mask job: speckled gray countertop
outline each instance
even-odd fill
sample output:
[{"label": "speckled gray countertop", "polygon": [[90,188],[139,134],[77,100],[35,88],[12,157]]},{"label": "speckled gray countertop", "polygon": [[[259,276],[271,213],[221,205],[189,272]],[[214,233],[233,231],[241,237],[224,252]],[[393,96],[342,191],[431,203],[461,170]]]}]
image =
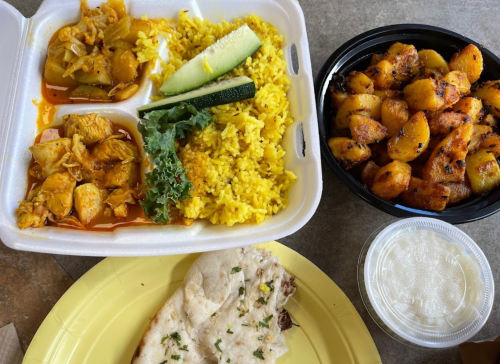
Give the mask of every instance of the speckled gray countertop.
[{"label": "speckled gray countertop", "polygon": [[[387,364],[398,363],[462,363],[457,348],[442,350],[415,349],[396,342],[382,331],[369,316],[360,298],[357,283],[357,259],[362,246],[371,233],[381,225],[395,221],[394,217],[381,212],[360,199],[330,171],[324,163],[323,168],[323,197],[316,213],[309,223],[298,232],[279,241],[308,258],[327,274],[345,292],[360,314],[373,337],[383,362]],[[300,2],[306,19],[314,77],[318,73],[322,65],[333,51],[356,35],[379,26],[402,23],[419,23],[443,27],[462,34],[484,45],[500,56],[500,23],[498,19],[500,4],[498,0],[467,1],[445,0],[395,0],[305,0]],[[500,281],[500,213],[480,221],[457,226],[475,240],[488,258],[497,284],[496,292],[498,297]],[[100,259],[96,258],[53,256],[72,278],[76,279]],[[490,317],[484,328],[473,338],[478,340],[500,335],[500,302],[497,298]],[[28,17],[36,12],[42,0],[6,0]]]}]

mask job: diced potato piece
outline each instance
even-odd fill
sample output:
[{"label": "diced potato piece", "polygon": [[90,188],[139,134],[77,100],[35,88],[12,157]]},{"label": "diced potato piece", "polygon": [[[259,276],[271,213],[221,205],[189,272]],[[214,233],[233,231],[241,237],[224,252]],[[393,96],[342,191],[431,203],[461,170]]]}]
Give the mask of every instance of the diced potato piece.
[{"label": "diced potato piece", "polygon": [[473,127],[473,133],[468,148],[468,153],[470,154],[474,154],[480,147],[488,135],[492,133],[492,129],[488,126],[484,125],[474,124]]},{"label": "diced potato piece", "polygon": [[365,144],[369,144],[381,141],[386,137],[386,128],[378,122],[367,117],[362,115],[350,115],[348,118],[348,124],[352,135],[354,140]]},{"label": "diced potato piece", "polygon": [[462,71],[466,73],[470,83],[474,83],[479,79],[481,74],[483,70],[483,58],[480,50],[473,44],[469,44],[468,46],[463,49],[459,52],[453,55],[450,61],[449,65],[451,70],[458,70]]},{"label": "diced potato piece", "polygon": [[74,196],[75,208],[78,214],[79,220],[83,225],[87,225],[93,220],[100,216],[104,210],[104,191],[102,191],[98,188],[92,183],[87,183],[79,186],[74,190]]},{"label": "diced potato piece", "polygon": [[465,157],[468,151],[468,144],[472,136],[473,128],[473,123],[466,123],[457,128],[445,137],[434,149],[423,170],[423,179],[433,182],[463,182],[465,173]]},{"label": "diced potato piece", "polygon": [[426,69],[431,69],[437,71],[443,75],[447,74],[450,70],[448,64],[440,54],[433,50],[429,49],[419,50],[418,53],[419,58],[423,63]]},{"label": "diced potato piece", "polygon": [[361,175],[362,182],[368,187],[371,187],[372,185],[373,180],[376,174],[380,168],[376,163],[370,160],[366,164],[363,168]]},{"label": "diced potato piece", "polygon": [[384,199],[391,199],[397,197],[399,194],[407,189],[410,181],[411,173],[411,167],[407,163],[396,160],[382,167],[381,167],[374,177],[371,189],[374,194]]},{"label": "diced potato piece", "polygon": [[371,58],[370,65],[371,66],[375,65],[379,62],[383,60],[383,54],[380,54],[374,53]]},{"label": "diced potato piece", "polygon": [[461,96],[457,89],[454,85],[443,82],[439,83],[444,86],[444,95],[443,97],[444,101],[444,105],[443,109],[449,108],[459,101]]},{"label": "diced potato piece", "polygon": [[341,129],[348,128],[349,126],[346,118],[350,115],[363,115],[371,118],[375,120],[380,120],[380,115],[381,101],[379,97],[368,94],[357,94],[348,96],[342,104],[336,115],[335,124],[336,128]]},{"label": "diced potato piece", "polygon": [[425,68],[424,67],[412,80],[412,82],[414,82],[418,80],[430,78],[439,80],[442,76],[442,74],[438,71],[433,69]]},{"label": "diced potato piece", "polygon": [[479,88],[474,92],[472,96],[474,96],[482,100],[484,105],[491,107],[490,112],[496,117],[500,117],[500,80],[495,81],[490,81],[481,83]]},{"label": "diced potato piece", "polygon": [[116,91],[114,95],[115,100],[120,101],[121,101],[125,100],[131,97],[137,92],[139,88],[138,84],[133,83],[124,88],[124,89]]},{"label": "diced potato piece", "polygon": [[384,166],[393,161],[389,157],[387,151],[387,143],[385,142],[380,142],[382,143],[371,144],[370,147],[371,149],[372,159],[376,164],[380,166]]},{"label": "diced potato piece", "polygon": [[93,101],[109,101],[110,99],[107,92],[99,87],[87,85],[81,85],[70,92],[70,99],[83,99]]},{"label": "diced potato piece", "polygon": [[[411,162],[410,164],[412,171],[412,175],[413,177],[422,178],[422,172],[424,165],[424,164],[419,162],[418,159]],[[426,151],[427,152],[428,148]],[[429,154],[430,156],[430,153]]]},{"label": "diced potato piece", "polygon": [[74,76],[79,83],[89,85],[108,86],[112,86],[112,78],[110,73],[105,69],[100,69],[97,71],[94,69],[87,73],[82,70],[77,70],[79,71],[74,72]]},{"label": "diced potato piece", "polygon": [[461,96],[467,96],[470,92],[471,84],[468,79],[466,73],[461,71],[452,71],[447,74],[441,79],[442,82],[446,82],[452,85],[454,85]]},{"label": "diced potato piece", "polygon": [[429,126],[431,134],[435,135],[442,134],[447,134],[457,128],[464,123],[471,122],[471,117],[465,114],[460,113],[456,112],[444,112],[437,115],[429,120]]},{"label": "diced potato piece", "polygon": [[378,89],[374,90],[373,95],[375,95],[381,98],[381,100],[385,100],[387,98],[397,99],[400,100],[404,100],[404,95],[402,91],[396,90],[387,90],[389,89],[381,90],[376,90]]},{"label": "diced potato piece", "polygon": [[131,51],[119,48],[114,51],[112,58],[112,71],[113,79],[120,83],[127,83],[132,82],[136,78],[138,74],[137,69],[139,65],[139,62]]},{"label": "diced potato piece", "polygon": [[374,84],[368,76],[363,73],[359,72],[351,72],[346,80],[348,89],[351,93],[358,94],[372,94],[374,90]]},{"label": "diced potato piece", "polygon": [[490,134],[492,135],[487,136],[485,140],[483,141],[481,145],[481,149],[486,149],[492,151],[493,153],[496,158],[500,157],[500,136],[497,134]]},{"label": "diced potato piece", "polygon": [[[446,104],[444,99],[446,85],[434,79],[429,78],[427,79],[418,80],[405,87],[403,91],[407,102],[410,108],[417,111],[436,111],[445,108]],[[458,100],[458,93],[457,95],[457,102]]]},{"label": "diced potato piece", "polygon": [[140,19],[133,19],[130,26],[130,30],[128,34],[124,39],[127,42],[131,43],[135,45],[137,40],[138,40],[138,33],[141,31],[148,36],[151,30],[151,25],[149,21],[147,21]]},{"label": "diced potato piece", "polygon": [[390,98],[386,98],[382,103],[381,108],[381,122],[387,129],[387,135],[391,137],[397,134],[403,126],[409,119],[409,115],[408,104],[403,100],[399,100]]},{"label": "diced potato piece", "polygon": [[132,51],[135,46],[132,44],[121,39],[117,39],[119,40],[115,40],[110,46],[110,49],[115,50],[118,48],[122,48],[126,50]]},{"label": "diced potato piece", "polygon": [[395,79],[399,84],[409,82],[420,70],[420,62],[417,50],[413,45],[408,45],[397,42],[392,44],[384,55],[384,59],[388,61],[393,65],[396,72]]},{"label": "diced potato piece", "polygon": [[348,138],[339,137],[329,139],[328,144],[334,156],[344,167],[344,168],[348,169],[359,163],[369,159],[371,155],[371,151],[369,147],[365,145]]},{"label": "diced potato piece", "polygon": [[365,73],[373,82],[375,88],[383,90],[385,89],[389,89],[393,83],[396,72],[393,65],[389,62],[385,60],[382,60],[375,65],[368,68]]},{"label": "diced potato piece", "polygon": [[493,115],[489,114],[481,118],[480,123],[482,125],[486,125],[492,128],[493,131],[496,131],[498,128],[499,121]]},{"label": "diced potato piece", "polygon": [[474,124],[478,124],[483,113],[482,110],[483,106],[481,100],[471,97],[464,97],[453,106],[453,111],[457,113],[461,113],[466,114],[471,118]]},{"label": "diced potato piece", "polygon": [[339,109],[343,102],[349,95],[348,93],[344,91],[336,90],[333,86],[329,86],[329,89],[332,101],[332,107],[333,107],[337,110]]},{"label": "diced potato piece", "polygon": [[500,169],[497,161],[493,153],[488,150],[482,149],[472,155],[467,156],[466,161],[466,168],[468,177],[470,181],[471,187],[474,194],[479,195],[484,194],[500,184]]},{"label": "diced potato piece", "polygon": [[407,190],[402,192],[400,196],[404,204],[409,207],[433,211],[443,211],[449,200],[450,190],[447,186],[440,184],[427,181],[417,178],[411,177],[409,185]]},{"label": "diced potato piece", "polygon": [[422,151],[426,150],[430,137],[429,127],[424,112],[418,112],[405,124],[399,133],[395,135],[389,140],[387,145],[389,158],[406,162],[416,159]]},{"label": "diced potato piece", "polygon": [[59,62],[53,58],[48,58],[45,64],[44,69],[44,77],[45,81],[63,86],[67,86],[78,85],[78,80],[68,76],[63,78],[63,74],[66,72],[66,68]]},{"label": "diced potato piece", "polygon": [[450,190],[450,195],[448,203],[449,205],[456,204],[462,201],[467,199],[472,196],[472,190],[469,184],[464,182],[460,183],[447,183],[443,184],[446,185]]},{"label": "diced potato piece", "polygon": [[129,34],[131,26],[132,18],[127,15],[122,18],[118,21],[108,27],[104,31],[104,35],[103,42],[105,45],[109,45],[113,43],[116,39],[124,39]]}]

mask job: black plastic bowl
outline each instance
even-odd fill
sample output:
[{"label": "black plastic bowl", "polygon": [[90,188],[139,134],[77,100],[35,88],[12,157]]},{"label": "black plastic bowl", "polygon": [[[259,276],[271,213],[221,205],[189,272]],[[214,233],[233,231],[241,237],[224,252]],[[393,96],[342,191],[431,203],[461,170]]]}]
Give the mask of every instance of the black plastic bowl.
[{"label": "black plastic bowl", "polygon": [[332,114],[328,92],[328,87],[332,74],[337,73],[345,75],[354,70],[363,70],[368,67],[372,54],[385,52],[393,43],[398,42],[414,45],[417,49],[433,49],[449,60],[453,54],[462,49],[469,44],[474,44],[481,50],[484,61],[484,69],[481,76],[481,81],[500,79],[500,59],[480,44],[457,33],[437,27],[414,24],[403,24],[377,28],[362,34],[350,40],[334,52],[325,63],[316,79],[315,85],[317,110],[322,154],[331,169],[356,193],[366,201],[383,211],[398,217],[410,217],[421,216],[437,218],[455,224],[463,223],[477,220],[493,214],[500,210],[500,186],[484,196],[472,198],[455,206],[447,207],[443,212],[433,212],[406,207],[400,204],[384,200],[375,195],[359,181],[342,167],[335,159],[327,143],[330,136],[331,120]]}]

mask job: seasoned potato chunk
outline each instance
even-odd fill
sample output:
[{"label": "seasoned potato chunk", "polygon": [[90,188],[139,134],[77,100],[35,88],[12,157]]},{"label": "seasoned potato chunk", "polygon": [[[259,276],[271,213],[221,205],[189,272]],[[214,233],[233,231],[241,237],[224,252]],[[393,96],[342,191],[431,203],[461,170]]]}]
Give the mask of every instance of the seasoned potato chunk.
[{"label": "seasoned potato chunk", "polygon": [[487,136],[481,145],[481,149],[486,149],[492,151],[494,155],[496,158],[500,157],[500,136],[497,134],[492,134],[488,136]]},{"label": "seasoned potato chunk", "polygon": [[486,125],[492,128],[493,132],[494,131],[498,130],[498,123],[499,125],[498,119],[497,119],[490,114],[488,114],[480,119],[480,124],[482,125]]},{"label": "seasoned potato chunk", "polygon": [[371,155],[371,151],[369,147],[365,145],[348,138],[339,137],[329,139],[328,143],[331,150],[335,158],[347,169],[351,168],[355,165],[368,159]]},{"label": "seasoned potato chunk", "polygon": [[100,216],[104,210],[104,206],[105,192],[96,187],[93,183],[86,183],[75,188],[74,193],[75,208],[78,214],[80,222],[84,225],[88,225],[93,220]]},{"label": "seasoned potato chunk", "polygon": [[488,126],[484,125],[474,124],[473,127],[473,131],[472,135],[471,140],[468,147],[468,153],[470,154],[474,154],[481,146],[484,141],[488,135],[492,133],[492,129]]},{"label": "seasoned potato chunk", "polygon": [[390,89],[381,90],[375,89],[373,93],[373,95],[379,96],[381,100],[385,100],[386,98],[390,98],[400,100],[404,100],[404,95],[402,91],[396,90],[388,90]]},{"label": "seasoned potato chunk", "polygon": [[408,104],[403,100],[388,98],[383,100],[381,107],[381,123],[386,127],[387,131],[387,136],[390,137],[397,134],[403,126],[409,119],[409,115]]},{"label": "seasoned potato chunk", "polygon": [[453,112],[467,114],[472,120],[474,124],[478,124],[483,113],[482,109],[483,107],[481,100],[471,97],[464,97],[453,106]]},{"label": "seasoned potato chunk", "polygon": [[472,95],[482,100],[484,105],[492,107],[490,108],[491,114],[496,117],[500,117],[500,80],[495,81],[490,81],[481,83],[479,88]]},{"label": "seasoned potato chunk", "polygon": [[449,107],[458,101],[460,97],[455,87],[450,84],[441,82],[431,78],[418,80],[405,87],[403,91],[407,102],[410,108],[417,111],[437,111]]},{"label": "seasoned potato chunk", "polygon": [[359,72],[351,72],[346,80],[348,90],[353,93],[358,94],[372,94],[374,90],[374,85],[372,81],[368,76],[363,73]]},{"label": "seasoned potato chunk", "polygon": [[449,205],[456,204],[462,201],[467,199],[472,196],[472,190],[467,179],[467,184],[466,182],[458,183],[450,183],[450,182],[443,184],[446,185],[450,190],[450,195],[448,203]]},{"label": "seasoned potato chunk", "polygon": [[423,62],[425,68],[437,71],[443,75],[447,74],[450,70],[448,64],[440,54],[433,50],[428,49],[424,49],[419,51],[418,52],[419,59]]},{"label": "seasoned potato chunk", "polygon": [[468,144],[472,136],[473,128],[473,123],[466,123],[456,129],[449,134],[435,147],[422,172],[424,180],[435,182],[461,182],[464,180],[465,168],[465,157],[468,151]]},{"label": "seasoned potato chunk", "polygon": [[396,72],[393,65],[389,62],[385,60],[382,60],[375,65],[368,68],[365,73],[373,82],[375,89],[385,90],[390,88],[393,83],[395,78]]},{"label": "seasoned potato chunk", "polygon": [[371,187],[372,185],[373,180],[376,174],[380,168],[376,163],[370,160],[366,164],[363,168],[361,175],[362,182],[368,187]]},{"label": "seasoned potato chunk", "polygon": [[463,49],[459,52],[453,55],[450,61],[449,65],[451,70],[458,70],[462,71],[466,73],[470,83],[474,83],[479,79],[483,69],[483,58],[480,50],[473,44],[469,44],[468,46]]},{"label": "seasoned potato chunk", "polygon": [[400,196],[405,205],[410,207],[415,208],[433,211],[443,211],[449,200],[450,190],[447,186],[440,184],[423,180],[412,176],[407,190],[402,192]]},{"label": "seasoned potato chunk", "polygon": [[332,107],[333,107],[337,110],[339,109],[343,102],[349,95],[347,92],[343,91],[337,90],[332,86],[330,86],[329,89],[332,101]]},{"label": "seasoned potato chunk", "polygon": [[463,124],[472,120],[468,115],[460,113],[454,112],[444,112],[437,115],[429,120],[429,125],[430,131],[432,135],[445,134],[449,133]]},{"label": "seasoned potato chunk", "polygon": [[447,74],[441,79],[442,82],[446,82],[452,85],[454,85],[461,96],[467,96],[470,92],[471,84],[468,79],[466,73],[461,71],[452,71]]},{"label": "seasoned potato chunk", "polygon": [[383,60],[383,54],[374,53],[371,58],[370,62],[370,66],[376,65],[379,62]]},{"label": "seasoned potato chunk", "polygon": [[386,136],[386,128],[378,122],[365,116],[361,115],[350,115],[348,118],[348,123],[353,139],[361,143],[368,144],[374,143],[383,140]]},{"label": "seasoned potato chunk", "polygon": [[407,163],[396,160],[382,167],[381,167],[374,177],[371,189],[374,194],[384,199],[391,199],[397,197],[399,194],[407,189],[410,181],[411,173],[411,168]]},{"label": "seasoned potato chunk", "polygon": [[472,155],[467,156],[466,161],[466,165],[467,175],[470,181],[471,187],[474,194],[479,195],[484,194],[500,184],[500,169],[497,161],[493,153],[488,150],[482,149]]},{"label": "seasoned potato chunk", "polygon": [[376,164],[380,166],[384,166],[392,162],[392,161],[391,157],[390,159],[387,152],[387,143],[385,142],[380,142],[382,143],[371,144],[370,146],[372,155],[372,159]]},{"label": "seasoned potato chunk", "polygon": [[384,55],[384,59],[390,62],[394,67],[395,72],[396,70],[395,81],[399,84],[408,82],[420,71],[420,62],[417,50],[413,45],[408,45],[397,42],[391,45],[388,50]]},{"label": "seasoned potato chunk", "polygon": [[138,74],[137,70],[139,65],[139,62],[131,51],[123,49],[124,48],[119,48],[114,51],[112,58],[112,73],[113,79],[119,83],[127,83],[131,82],[136,78]]},{"label": "seasoned potato chunk", "polygon": [[375,120],[380,120],[381,99],[374,95],[364,94],[349,95],[342,104],[336,115],[335,124],[336,128],[340,129],[349,128],[347,118],[350,115],[363,115],[371,118]]},{"label": "seasoned potato chunk", "polygon": [[388,142],[387,146],[388,150],[388,154],[391,159],[407,162],[416,159],[422,151],[426,150],[430,137],[429,127],[424,112],[418,112],[405,124],[398,134],[394,135]]}]

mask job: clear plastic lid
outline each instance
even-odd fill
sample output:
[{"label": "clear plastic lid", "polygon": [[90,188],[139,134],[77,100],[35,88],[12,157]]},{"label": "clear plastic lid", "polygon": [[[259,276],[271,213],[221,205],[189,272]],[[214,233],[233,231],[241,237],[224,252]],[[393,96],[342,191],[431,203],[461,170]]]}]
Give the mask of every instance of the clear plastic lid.
[{"label": "clear plastic lid", "polygon": [[481,250],[470,237],[454,226],[436,219],[424,218],[409,218],[394,223],[377,231],[368,239],[363,248],[358,263],[358,282],[362,298],[370,314],[380,327],[396,340],[404,343],[433,348],[442,348],[456,345],[469,339],[482,328],[489,316],[492,308],[494,295],[494,284],[491,270],[486,258]]}]

